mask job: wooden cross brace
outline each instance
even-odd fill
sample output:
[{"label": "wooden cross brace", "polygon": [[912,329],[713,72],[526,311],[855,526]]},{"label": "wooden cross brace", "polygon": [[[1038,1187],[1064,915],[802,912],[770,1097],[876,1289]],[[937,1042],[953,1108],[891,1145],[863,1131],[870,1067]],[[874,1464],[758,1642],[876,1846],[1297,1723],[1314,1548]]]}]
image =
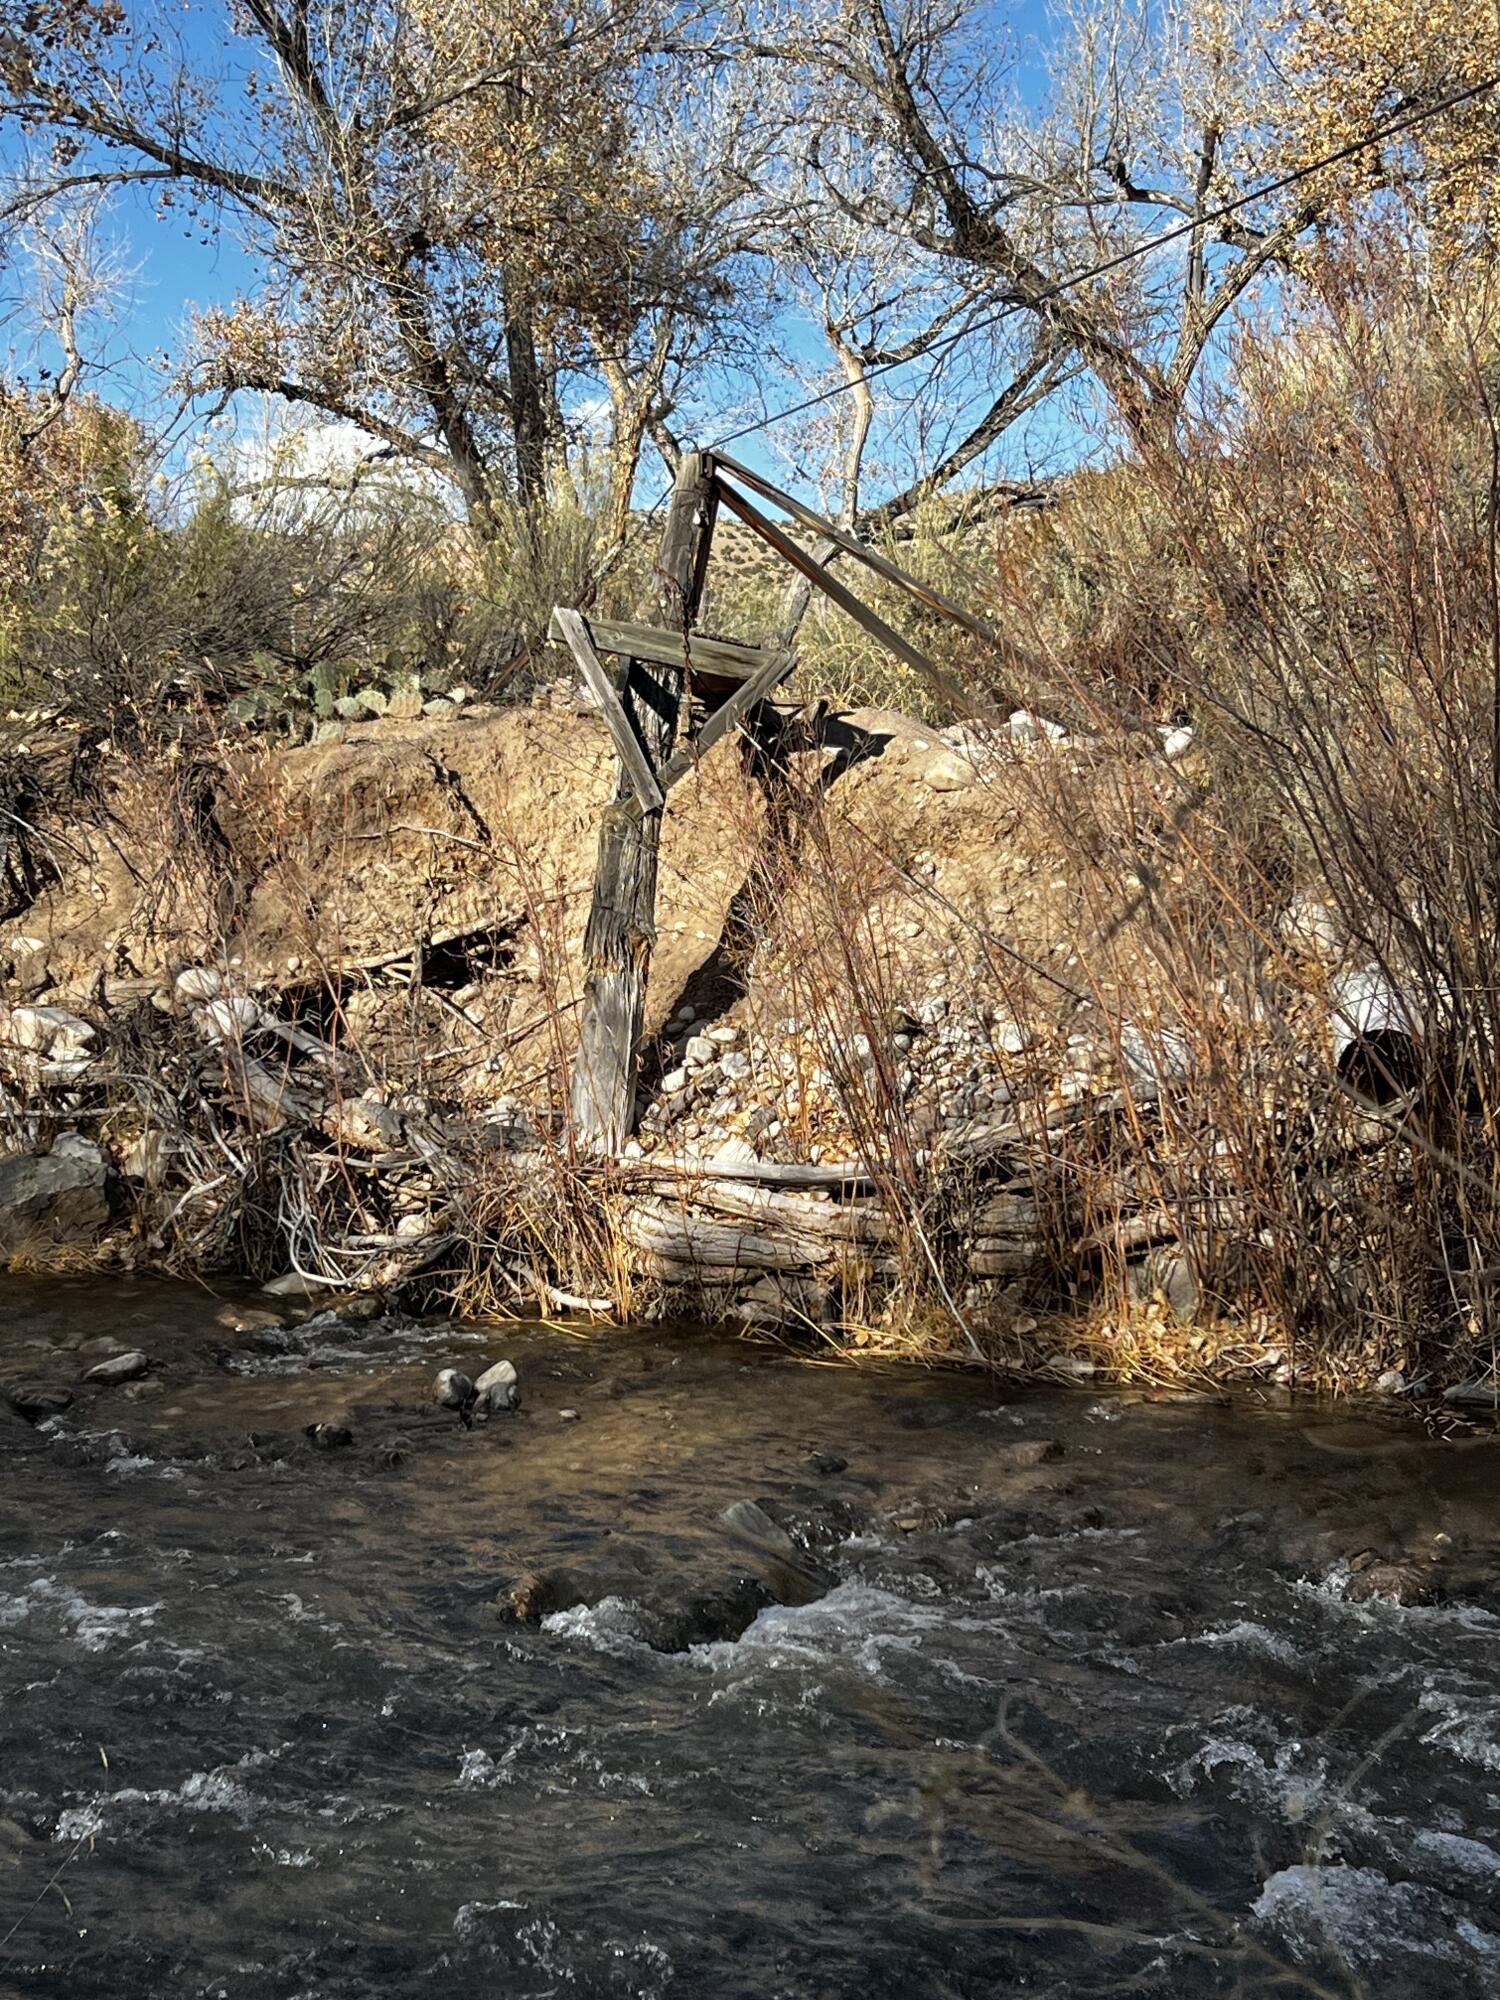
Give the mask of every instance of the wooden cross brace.
[{"label": "wooden cross brace", "polygon": [[[684,456],[676,477],[656,563],[655,623],[607,622],[561,606],[553,614],[553,632],[569,649],[608,726],[620,766],[616,795],[602,822],[592,904],[584,942],[585,986],[583,1021],[571,1092],[572,1134],[580,1149],[607,1154],[616,1152],[631,1131],[646,985],[653,942],[660,830],[667,795],[718,740],[745,721],[794,670],[793,653],[710,638],[692,631],[702,596],[716,515],[721,501],[789,564],[881,643],[931,681],[955,705],[976,713],[972,697],[829,572],[829,567],[764,515],[737,487],[748,489],[909,595],[1015,659],[1020,650],[986,623],[735,461],[695,453]],[[732,686],[689,740],[674,747],[688,677]],[[605,666],[600,653],[617,655],[625,664],[619,678]]]},{"label": "wooden cross brace", "polygon": [[[553,614],[553,629],[568,647],[600,709],[616,748],[621,768],[642,808],[659,811],[667,794],[725,734],[745,721],[751,710],[789,676],[795,665],[795,655],[786,651],[765,651],[719,643],[720,664],[731,651],[742,655],[749,667],[736,690],[711,710],[696,733],[657,770],[652,767],[644,741],[627,712],[616,682],[599,657],[595,640],[623,652],[627,645],[640,645],[639,639],[626,637],[626,632],[670,639],[671,634],[657,635],[646,627],[616,628],[592,624],[576,611],[559,607]],[[652,652],[635,652],[634,658],[652,658]]]}]

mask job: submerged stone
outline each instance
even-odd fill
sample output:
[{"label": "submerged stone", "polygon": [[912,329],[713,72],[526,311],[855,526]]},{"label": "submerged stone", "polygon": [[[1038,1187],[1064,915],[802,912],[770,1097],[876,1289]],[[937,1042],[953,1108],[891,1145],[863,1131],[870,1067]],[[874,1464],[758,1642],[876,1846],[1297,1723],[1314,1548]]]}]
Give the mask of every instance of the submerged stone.
[{"label": "submerged stone", "polygon": [[151,1365],[144,1351],[131,1350],[105,1358],[88,1369],[84,1377],[85,1381],[105,1385],[117,1384],[132,1381],[146,1373]]}]

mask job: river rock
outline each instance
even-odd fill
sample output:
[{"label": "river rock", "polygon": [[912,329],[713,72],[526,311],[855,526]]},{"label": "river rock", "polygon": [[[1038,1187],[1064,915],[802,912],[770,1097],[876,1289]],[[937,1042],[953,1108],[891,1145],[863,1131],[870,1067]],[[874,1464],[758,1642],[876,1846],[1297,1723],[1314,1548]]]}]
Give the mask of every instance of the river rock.
[{"label": "river rock", "polygon": [[1411,1560],[1383,1560],[1377,1559],[1361,1563],[1357,1561],[1341,1592],[1346,1601],[1357,1603],[1382,1600],[1405,1606],[1431,1603],[1439,1593],[1440,1575],[1434,1566]]},{"label": "river rock", "polygon": [[36,1422],[67,1409],[74,1402],[71,1390],[60,1385],[23,1381],[7,1383],[1,1393],[12,1410],[30,1422]]},{"label": "river rock", "polygon": [[220,1307],[214,1316],[215,1323],[232,1331],[245,1333],[278,1329],[284,1325],[283,1316],[264,1308],[229,1303]]},{"label": "river rock", "polygon": [[1202,1310],[1203,1294],[1192,1260],[1179,1249],[1165,1248],[1148,1254],[1143,1262],[1129,1267],[1128,1286],[1132,1297],[1143,1302],[1158,1296],[1163,1299],[1173,1318],[1180,1324],[1191,1324]]},{"label": "river rock", "polygon": [[978,775],[974,765],[968,758],[951,751],[943,751],[931,759],[923,773],[927,784],[934,791],[946,793],[968,788],[976,782]]},{"label": "river rock", "polygon": [[215,1041],[234,1041],[247,1030],[254,1029],[260,1022],[261,1010],[255,1001],[243,995],[230,995],[209,1000],[197,1011],[196,1019],[206,1036]]},{"label": "river rock", "polygon": [[74,1055],[83,1052],[96,1035],[93,1026],[79,1016],[55,1005],[35,1004],[0,1009],[0,1042],[35,1053],[52,1056]]},{"label": "river rock", "polygon": [[174,983],[176,992],[186,1001],[197,1003],[211,1001],[220,995],[224,987],[223,976],[213,968],[198,966],[186,968],[178,974]]},{"label": "river rock", "polygon": [[805,1469],[820,1477],[830,1477],[835,1476],[847,1470],[848,1461],[840,1455],[821,1451],[811,1453],[804,1463]]},{"label": "river rock", "polygon": [[1500,1382],[1493,1378],[1452,1385],[1443,1392],[1445,1401],[1452,1405],[1483,1407],[1493,1409],[1500,1408]]},{"label": "river rock", "polygon": [[1030,1469],[1056,1460],[1063,1455],[1063,1447],[1057,1439],[1029,1439],[1006,1444],[997,1448],[994,1454],[995,1461],[1001,1468],[1012,1470]]},{"label": "river rock", "polygon": [[112,1385],[133,1381],[146,1373],[150,1365],[148,1358],[142,1350],[132,1350],[103,1359],[88,1369],[84,1377],[85,1382]]},{"label": "river rock", "polygon": [[323,1309],[323,1316],[335,1321],[361,1323],[388,1316],[383,1313],[381,1298],[378,1293],[368,1291],[343,1294],[327,1302]]},{"label": "river rock", "polygon": [[0,1253],[10,1254],[39,1239],[50,1244],[90,1242],[109,1220],[107,1164],[98,1148],[80,1139],[68,1147],[59,1146],[46,1155],[22,1154],[0,1159]]},{"label": "river rock", "polygon": [[304,1432],[314,1449],[325,1451],[347,1448],[353,1444],[353,1430],[346,1424],[334,1422],[316,1422],[306,1426]]},{"label": "river rock", "polygon": [[474,1382],[462,1371],[452,1367],[447,1367],[439,1371],[434,1383],[433,1398],[441,1407],[453,1409],[466,1409],[474,1400],[476,1391]]},{"label": "river rock", "polygon": [[79,1341],[75,1350],[78,1363],[85,1370],[100,1361],[129,1352],[125,1343],[109,1335],[96,1335]]},{"label": "river rock", "polygon": [[331,1134],[356,1147],[379,1150],[394,1146],[400,1141],[403,1128],[402,1116],[375,1092],[366,1092],[358,1097],[330,1107],[324,1122]]},{"label": "river rock", "polygon": [[732,1503],[720,1513],[720,1522],[734,1541],[750,1554],[760,1575],[779,1602],[794,1605],[808,1604],[827,1593],[835,1580],[796,1545],[788,1533],[757,1502],[744,1500]]},{"label": "river rock", "polygon": [[484,1370],[473,1384],[480,1409],[492,1412],[510,1411],[519,1407],[521,1398],[516,1368],[508,1359],[502,1359]]}]

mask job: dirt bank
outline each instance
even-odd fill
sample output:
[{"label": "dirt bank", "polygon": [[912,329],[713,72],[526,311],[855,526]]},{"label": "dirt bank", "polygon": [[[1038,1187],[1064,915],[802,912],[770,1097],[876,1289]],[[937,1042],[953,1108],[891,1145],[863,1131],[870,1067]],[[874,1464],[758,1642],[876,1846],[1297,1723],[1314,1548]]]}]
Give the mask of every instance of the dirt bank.
[{"label": "dirt bank", "polygon": [[[1350,962],[1305,893],[1250,915],[1256,961],[1247,976],[1243,917],[1203,841],[1181,839],[1182,803],[1198,794],[1187,743],[1110,754],[1018,720],[993,740],[879,711],[784,710],[776,753],[753,765],[739,743],[722,744],[675,794],[667,817],[637,1139],[608,1170],[572,1159],[562,1118],[582,987],[581,950],[599,814],[615,781],[604,729],[584,703],[561,697],[546,705],[340,727],[287,752],[185,740],[155,764],[100,758],[84,788],[58,780],[70,746],[41,734],[30,749],[49,816],[28,831],[28,888],[0,930],[7,1144],[13,1156],[47,1153],[62,1132],[99,1150],[63,1177],[108,1186],[119,1250],[140,1261],[283,1276],[308,1291],[416,1284],[465,1296],[642,1312],[680,1309],[814,1328],[843,1343],[900,1344],[1063,1368],[1202,1369],[1409,1387],[1432,1369],[1417,1329],[1395,1324],[1299,1355],[1296,1320],[1256,1272],[1258,1130],[1307,1112],[1309,1080],[1351,1040],[1330,993]],[[1333,1100],[1298,1168],[1331,1214],[1327,1269],[1358,1293],[1358,1208],[1344,1192],[1393,1136],[1358,1103]],[[12,1256],[73,1235],[29,1180]],[[1233,1064],[1236,1117],[1205,1128],[1202,1079]],[[1450,1376],[1474,1373],[1450,1341]]]}]

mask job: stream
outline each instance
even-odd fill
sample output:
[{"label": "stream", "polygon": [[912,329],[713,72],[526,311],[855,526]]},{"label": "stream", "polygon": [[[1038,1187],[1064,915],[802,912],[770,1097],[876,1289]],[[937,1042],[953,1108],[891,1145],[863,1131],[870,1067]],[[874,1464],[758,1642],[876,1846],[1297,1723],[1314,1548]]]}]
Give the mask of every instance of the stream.
[{"label": "stream", "polygon": [[[993,1995],[1494,1995],[1500,1979],[1500,1441],[1432,1442],[1416,1428],[1323,1404],[1100,1389],[1041,1390],[913,1367],[848,1367],[695,1330],[478,1327],[325,1317],[280,1330],[207,1293],[161,1283],[2,1281],[0,1382],[68,1391],[0,1424],[0,2000],[399,2000],[405,1995],[584,2000],[990,2000]],[[435,1370],[505,1356],[518,1368],[522,1409],[471,1424],[431,1401]],[[105,1336],[150,1355],[151,1373],[127,1386],[83,1384],[81,1345]],[[745,1501],[760,1543],[722,1517]]]}]

